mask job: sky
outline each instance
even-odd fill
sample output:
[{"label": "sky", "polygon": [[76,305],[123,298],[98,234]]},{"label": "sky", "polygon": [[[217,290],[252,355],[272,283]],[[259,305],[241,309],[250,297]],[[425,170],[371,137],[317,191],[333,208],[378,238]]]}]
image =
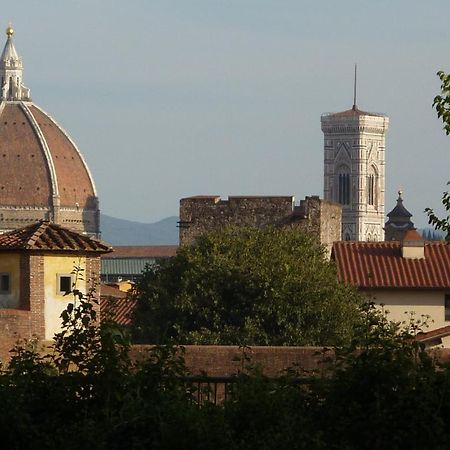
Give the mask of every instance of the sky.
[{"label": "sky", "polygon": [[386,143],[386,213],[394,207],[399,187],[403,191],[404,203],[413,215],[416,226],[426,226],[425,207],[430,206],[442,213],[439,202],[450,176],[450,137],[446,137],[431,105],[440,87],[437,70],[450,71],[450,2],[446,0],[370,0],[317,1],[289,0],[64,0],[23,0],[3,6],[0,23],[12,22],[15,30],[14,43],[24,62],[24,82],[31,90],[32,100],[57,120],[74,139],[89,165],[97,187],[102,213],[139,222],[151,222],[178,214],[179,199],[193,195],[295,195],[298,201],[308,195],[323,195],[323,135],[320,128],[321,113],[343,111],[353,106],[353,64],[358,63],[358,105],[362,110],[386,113],[391,121]]}]

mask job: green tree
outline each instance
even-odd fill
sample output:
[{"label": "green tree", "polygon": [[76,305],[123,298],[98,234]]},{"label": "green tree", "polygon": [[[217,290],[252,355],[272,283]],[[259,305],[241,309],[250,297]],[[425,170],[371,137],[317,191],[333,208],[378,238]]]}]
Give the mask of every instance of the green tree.
[{"label": "green tree", "polygon": [[268,228],[263,230],[231,227],[219,232],[201,236],[194,245],[181,248],[176,256],[161,267],[147,269],[137,287],[136,293],[137,307],[133,320],[135,340],[159,344],[171,340],[181,344],[293,345],[331,345],[341,343],[350,337],[352,328],[358,316],[359,295],[353,289],[338,282],[334,265],[326,260],[323,248],[312,236],[297,229]]},{"label": "green tree", "polygon": [[[433,105],[437,112],[438,116],[443,122],[444,126],[444,130],[447,135],[450,135],[450,75],[446,74],[440,70],[437,74],[441,81],[441,93],[434,98]],[[428,216],[429,223],[434,226],[438,230],[442,230],[446,235],[447,242],[450,242],[450,192],[444,191],[442,198],[442,203],[445,209],[449,214],[442,219],[437,216],[431,208],[426,208],[425,210]],[[450,181],[446,184],[450,186]]]},{"label": "green tree", "polygon": [[437,74],[441,81],[441,93],[435,97],[433,102],[433,106],[436,110],[439,118],[441,118],[444,124],[444,130],[448,136],[450,134],[450,75],[443,72],[444,71],[439,71]]}]

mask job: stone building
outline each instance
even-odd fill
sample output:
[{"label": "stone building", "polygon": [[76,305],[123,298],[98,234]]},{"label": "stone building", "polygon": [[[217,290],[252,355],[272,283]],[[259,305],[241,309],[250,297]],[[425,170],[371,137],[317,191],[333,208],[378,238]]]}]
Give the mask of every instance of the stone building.
[{"label": "stone building", "polygon": [[387,131],[389,120],[385,115],[360,111],[354,103],[352,109],[337,113],[328,113],[321,116],[321,127],[324,134],[324,199],[342,204],[342,239],[346,240],[369,241],[379,241],[384,239],[385,184],[385,135]]},{"label": "stone building", "polygon": [[6,31],[7,39],[4,49],[0,57],[0,76],[1,80],[0,101],[0,233],[22,227],[40,220],[48,220],[68,227],[78,232],[94,235],[99,235],[99,209],[97,195],[93,179],[81,153],[69,136],[53,118],[32,102],[29,89],[23,84],[23,65],[13,43],[13,29],[9,26]]},{"label": "stone building", "polygon": [[333,242],[340,239],[341,233],[341,216],[342,210],[340,205],[329,201],[322,200],[315,196],[307,197],[296,206],[294,196],[230,196],[226,201],[217,196],[195,196],[181,199],[180,204],[179,239],[180,245],[191,244],[197,236],[230,225],[255,227],[260,228],[268,226],[298,226],[317,236],[330,252]]}]

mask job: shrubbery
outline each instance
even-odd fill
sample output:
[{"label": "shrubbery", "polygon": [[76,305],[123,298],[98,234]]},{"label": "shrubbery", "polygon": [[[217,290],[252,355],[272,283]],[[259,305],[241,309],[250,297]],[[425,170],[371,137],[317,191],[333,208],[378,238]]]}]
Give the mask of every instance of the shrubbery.
[{"label": "shrubbery", "polygon": [[184,246],[163,267],[149,267],[138,284],[135,297],[137,305],[133,319],[133,338],[140,342],[158,344],[174,341],[179,344],[286,345],[340,345],[349,340],[358,315],[358,307],[362,301],[356,290],[338,281],[334,264],[325,258],[324,249],[314,236],[296,228],[268,228],[262,229],[229,227],[220,231],[200,236],[192,246]]},{"label": "shrubbery", "polygon": [[298,373],[293,367],[278,379],[267,378],[256,368],[248,367],[236,377],[230,398],[220,404],[197,403],[195,387],[186,380],[187,372],[180,347],[156,346],[142,362],[134,362],[129,359],[129,344],[126,334],[114,323],[106,321],[97,327],[91,300],[76,292],[76,302],[63,313],[63,327],[48,354],[40,356],[32,341],[15,347],[11,362],[0,375],[0,429],[3,449],[196,449],[362,449],[430,449],[447,448],[450,437],[449,368],[438,364],[413,338],[418,324],[411,323],[402,331],[370,306],[363,310],[352,342],[344,348],[334,348],[333,357],[315,374]]}]

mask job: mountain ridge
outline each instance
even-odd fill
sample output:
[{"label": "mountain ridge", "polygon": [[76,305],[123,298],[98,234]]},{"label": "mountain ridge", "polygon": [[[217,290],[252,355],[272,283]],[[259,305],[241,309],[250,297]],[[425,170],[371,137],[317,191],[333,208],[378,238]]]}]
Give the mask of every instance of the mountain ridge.
[{"label": "mountain ridge", "polygon": [[178,216],[171,216],[156,222],[150,223],[145,223],[118,218],[100,213],[101,239],[113,245],[178,245],[178,230],[177,226]]}]

